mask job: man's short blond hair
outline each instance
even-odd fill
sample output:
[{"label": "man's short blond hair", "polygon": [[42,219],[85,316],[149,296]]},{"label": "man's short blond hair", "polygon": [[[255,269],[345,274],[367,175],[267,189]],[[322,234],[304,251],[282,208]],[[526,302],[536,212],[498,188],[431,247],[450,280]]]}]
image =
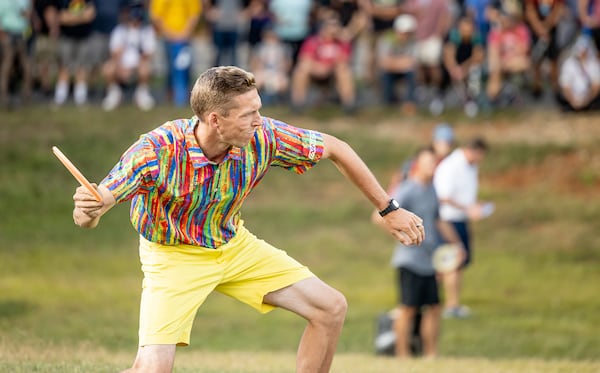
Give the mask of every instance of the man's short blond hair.
[{"label": "man's short blond hair", "polygon": [[220,66],[211,68],[201,74],[195,83],[191,93],[190,101],[191,107],[195,115],[202,119],[213,110],[224,116],[228,116],[230,110],[235,108],[234,97],[252,90],[256,89],[255,80],[254,75],[240,68],[233,66]]}]

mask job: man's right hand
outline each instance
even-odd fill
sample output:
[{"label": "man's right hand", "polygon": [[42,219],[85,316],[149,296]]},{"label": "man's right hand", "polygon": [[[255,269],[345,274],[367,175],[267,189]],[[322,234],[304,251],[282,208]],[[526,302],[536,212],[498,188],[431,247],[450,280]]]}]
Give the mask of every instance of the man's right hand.
[{"label": "man's right hand", "polygon": [[98,187],[96,184],[92,184],[102,196],[102,201],[97,201],[93,195],[83,186],[78,187],[73,197],[75,207],[73,213],[73,218],[76,225],[87,228],[92,228],[97,225],[101,216],[113,206],[116,202],[111,192],[103,186]]},{"label": "man's right hand", "polygon": [[425,232],[422,219],[410,211],[401,208],[392,212],[391,212],[383,217],[384,220],[388,229],[396,239],[405,245],[420,245],[425,237]]}]

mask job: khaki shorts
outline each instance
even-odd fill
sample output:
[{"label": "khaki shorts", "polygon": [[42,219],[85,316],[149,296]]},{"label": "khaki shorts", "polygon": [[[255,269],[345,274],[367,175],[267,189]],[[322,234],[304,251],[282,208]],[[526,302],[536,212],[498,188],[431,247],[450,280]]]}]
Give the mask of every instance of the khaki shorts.
[{"label": "khaki shorts", "polygon": [[58,47],[58,41],[47,36],[43,35],[40,35],[35,38],[34,51],[34,59],[36,64],[47,63],[47,64],[52,63],[56,64],[59,58]]},{"label": "khaki shorts", "polygon": [[442,62],[442,58],[443,40],[437,37],[433,36],[424,40],[417,42],[417,59],[420,64],[429,67],[433,67],[440,66]]},{"label": "khaki shorts", "polygon": [[82,69],[86,71],[90,71],[94,64],[93,57],[93,45],[89,44],[90,39],[89,37],[81,39],[75,39],[67,37],[61,37],[58,44],[59,50],[59,54],[61,63],[70,73],[74,73],[77,69]]},{"label": "khaki shorts", "polygon": [[274,306],[263,303],[263,299],[266,294],[293,284],[301,280],[314,276],[307,267],[302,265],[282,251],[255,237],[240,224],[236,237],[216,250],[197,246],[183,245],[168,246],[150,242],[140,237],[140,259],[144,276],[140,310],[139,345],[170,344],[185,346],[189,344],[193,321],[197,311],[210,293],[215,290],[239,300],[264,313],[271,311]]}]

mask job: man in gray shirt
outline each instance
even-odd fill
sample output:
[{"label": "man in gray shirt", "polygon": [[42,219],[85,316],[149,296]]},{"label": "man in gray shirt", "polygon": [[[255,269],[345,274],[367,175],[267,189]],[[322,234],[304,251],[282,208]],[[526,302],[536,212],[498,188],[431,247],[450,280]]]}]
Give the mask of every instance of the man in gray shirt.
[{"label": "man in gray shirt", "polygon": [[397,245],[392,258],[392,264],[397,268],[399,297],[399,303],[397,315],[394,324],[394,328],[396,335],[396,355],[400,357],[410,357],[410,336],[417,311],[422,311],[420,330],[423,347],[423,356],[428,357],[435,357],[437,353],[441,308],[439,303],[438,288],[435,270],[432,263],[432,257],[435,250],[443,240],[447,242],[462,246],[459,238],[450,224],[439,219],[439,202],[432,181],[437,163],[435,153],[431,147],[419,149],[415,157],[415,167],[409,178],[405,181],[391,194],[401,207],[413,211],[421,217],[427,234],[422,243],[418,246]]}]

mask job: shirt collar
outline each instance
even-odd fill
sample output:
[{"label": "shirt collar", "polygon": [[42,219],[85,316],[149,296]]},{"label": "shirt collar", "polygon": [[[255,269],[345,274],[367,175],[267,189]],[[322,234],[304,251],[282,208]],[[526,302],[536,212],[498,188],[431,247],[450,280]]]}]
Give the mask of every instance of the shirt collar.
[{"label": "shirt collar", "polygon": [[[199,122],[199,120],[195,115],[187,121],[185,130],[186,148],[190,156],[194,168],[199,168],[214,164],[216,163],[210,161],[204,154],[201,149],[195,136],[194,131]],[[222,162],[229,160],[241,160],[241,149],[237,147],[232,147]]]}]

